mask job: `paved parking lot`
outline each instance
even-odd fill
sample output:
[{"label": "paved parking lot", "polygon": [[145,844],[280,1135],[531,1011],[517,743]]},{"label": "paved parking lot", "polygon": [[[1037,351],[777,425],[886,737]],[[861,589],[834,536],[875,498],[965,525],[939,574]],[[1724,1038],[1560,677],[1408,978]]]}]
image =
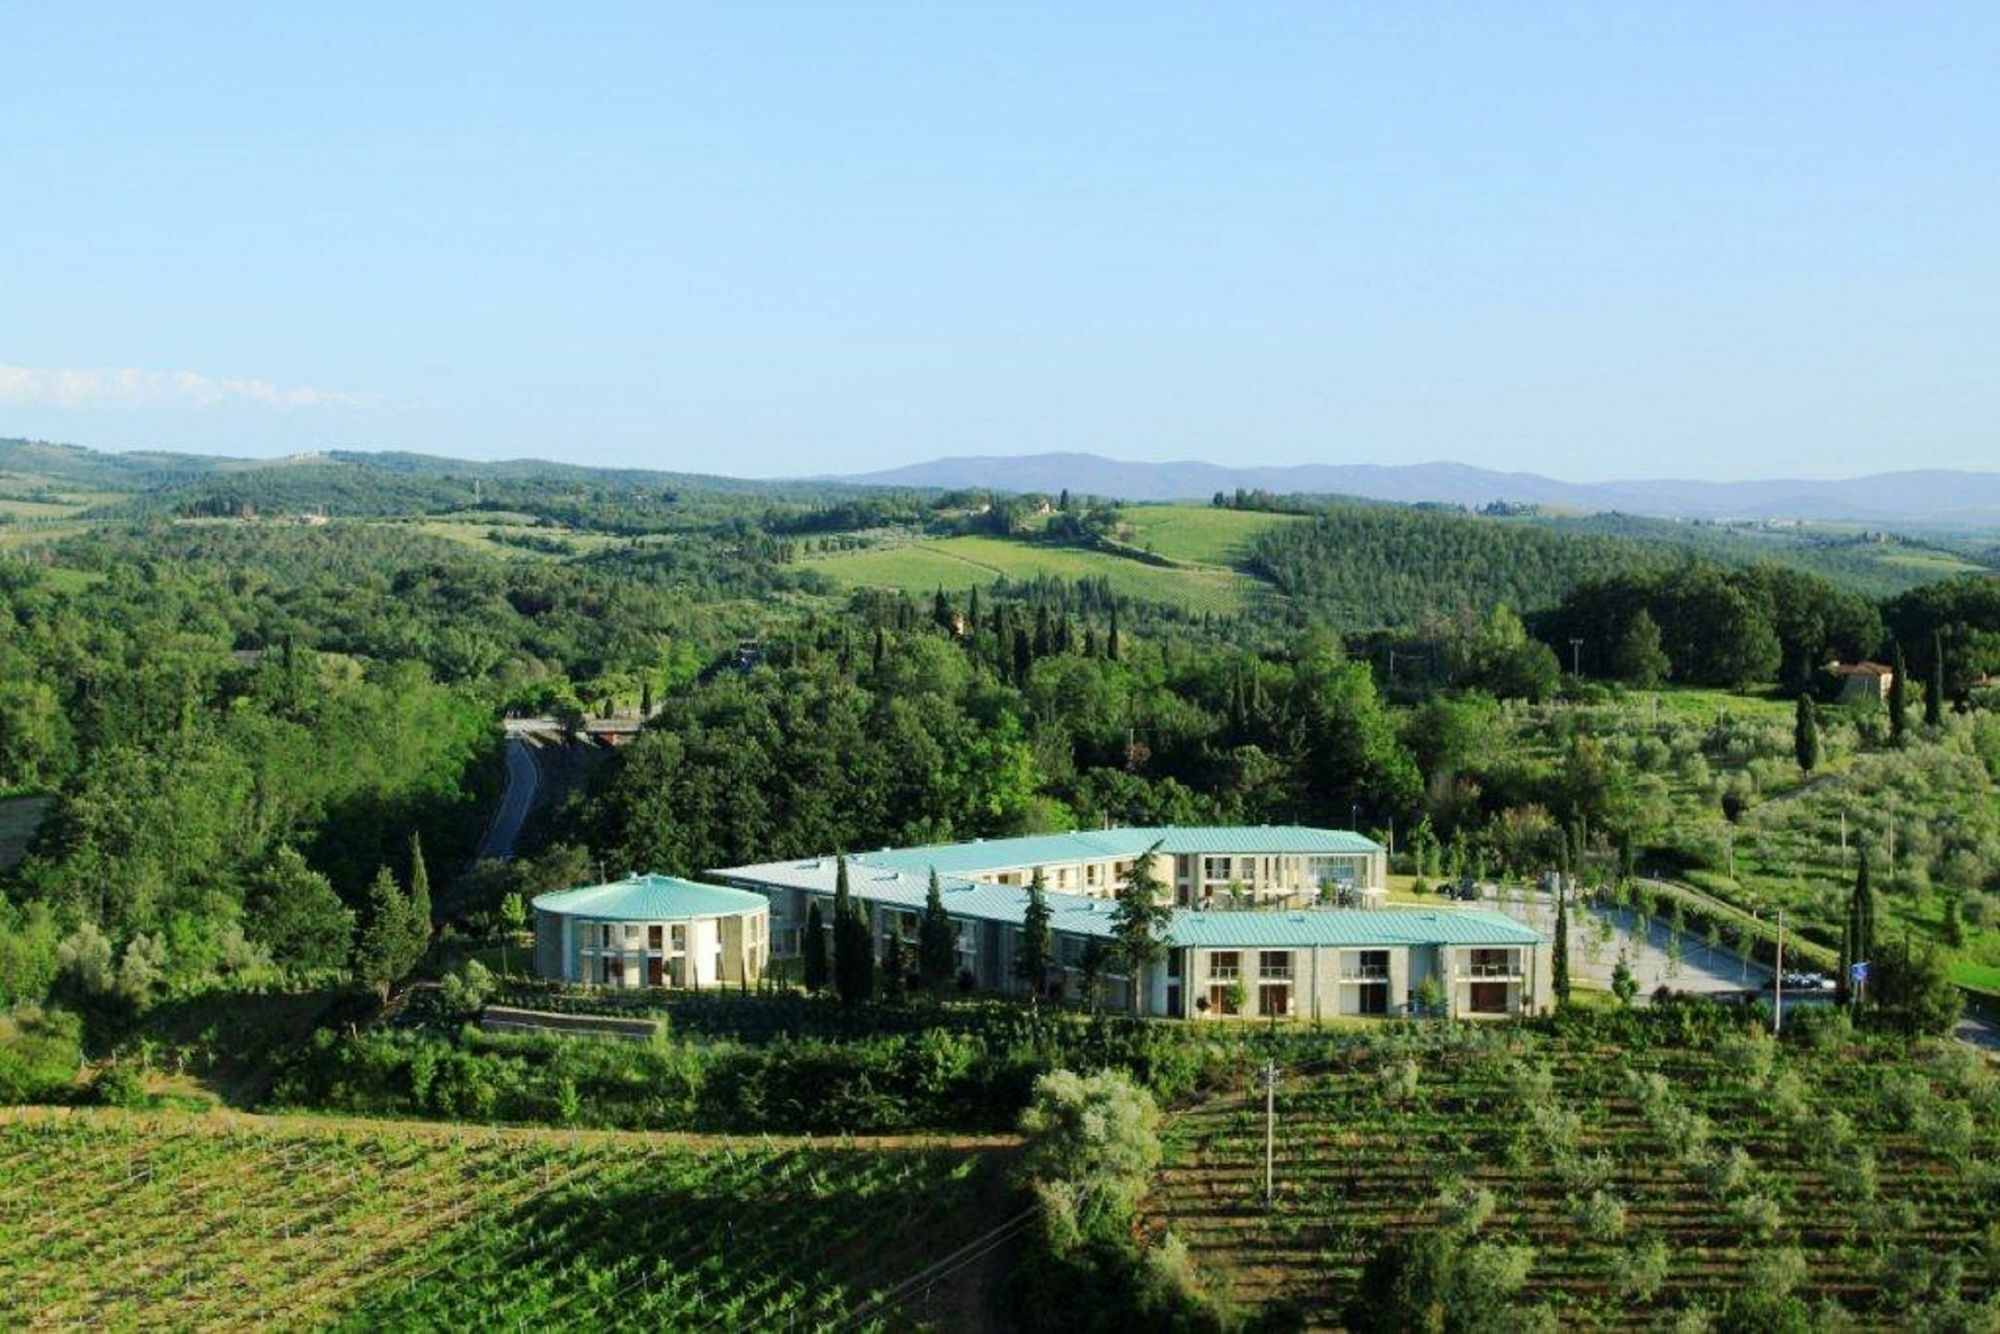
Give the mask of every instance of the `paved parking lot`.
[{"label": "paved parking lot", "polygon": [[[1692,932],[1681,933],[1676,952],[1674,934],[1668,921],[1652,918],[1642,936],[1634,912],[1625,908],[1573,907],[1571,915],[1571,975],[1576,984],[1608,989],[1621,950],[1626,956],[1644,999],[1664,983],[1675,990],[1704,994],[1765,988],[1772,976],[1769,966],[1743,960],[1727,947],[1711,951],[1703,937]],[[1538,893],[1528,902],[1487,902],[1484,906],[1496,908],[1514,918],[1552,935],[1555,915],[1552,900]]]}]

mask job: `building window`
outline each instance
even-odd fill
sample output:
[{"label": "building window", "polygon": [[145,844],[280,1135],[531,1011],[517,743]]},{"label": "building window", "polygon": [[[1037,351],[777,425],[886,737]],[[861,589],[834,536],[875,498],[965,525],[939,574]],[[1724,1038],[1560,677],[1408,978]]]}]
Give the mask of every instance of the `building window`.
[{"label": "building window", "polygon": [[1217,951],[1209,955],[1209,973],[1212,980],[1228,982],[1237,980],[1240,976],[1240,953],[1236,951]]},{"label": "building window", "polygon": [[1505,978],[1517,975],[1519,971],[1517,951],[1507,949],[1474,949],[1470,953],[1466,971],[1468,976],[1475,978]]},{"label": "building window", "polygon": [[1292,954],[1288,951],[1261,951],[1259,957],[1259,979],[1267,981],[1289,981],[1292,977]]},{"label": "building window", "polygon": [[650,924],[648,928],[648,948],[653,951],[659,951],[663,949],[663,942],[664,930],[661,924]]},{"label": "building window", "polygon": [[1386,979],[1389,975],[1389,952],[1385,950],[1368,950],[1346,955],[1347,962],[1343,974],[1349,978],[1368,980]]},{"label": "building window", "polygon": [[1258,990],[1258,1013],[1267,1016],[1288,1016],[1291,1012],[1291,987],[1287,984],[1262,984]]},{"label": "building window", "polygon": [[1510,984],[1503,982],[1472,982],[1469,988],[1469,1011],[1473,1013],[1503,1015],[1512,1012],[1509,1002]]},{"label": "building window", "polygon": [[1234,983],[1218,985],[1211,985],[1209,992],[1209,1000],[1212,1013],[1229,1016],[1237,1015],[1239,1011],[1236,1001],[1239,989]]}]

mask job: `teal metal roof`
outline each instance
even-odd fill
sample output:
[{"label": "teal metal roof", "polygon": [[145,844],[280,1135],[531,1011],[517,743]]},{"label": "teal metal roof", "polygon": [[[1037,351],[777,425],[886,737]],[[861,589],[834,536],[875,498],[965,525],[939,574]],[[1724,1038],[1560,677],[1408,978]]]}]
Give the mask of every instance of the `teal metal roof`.
[{"label": "teal metal roof", "polygon": [[[1544,939],[1537,931],[1493,910],[1430,908],[1368,910],[1315,908],[1298,910],[1174,911],[1167,937],[1176,946],[1202,948],[1388,947],[1406,945],[1532,945]],[[940,871],[941,898],[950,916],[1020,926],[1029,896],[1024,888],[971,880]],[[798,889],[829,896],[834,890],[837,858],[825,857],[712,869],[709,874],[743,885]],[[927,890],[928,870],[894,869],[849,858],[849,886],[856,898],[910,911],[922,910]],[[1050,890],[1051,927],[1057,933],[1105,938],[1111,935],[1112,900]]]},{"label": "teal metal roof", "polygon": [[749,891],[704,884],[664,875],[646,874],[615,882],[541,894],[532,901],[537,910],[607,920],[660,921],[729,915],[769,908],[765,896]]},{"label": "teal metal roof", "polygon": [[985,840],[855,853],[852,860],[889,869],[961,875],[1140,855],[1157,843],[1166,854],[1371,854],[1382,850],[1380,844],[1351,831],[1292,826],[1167,827],[1131,827]]},{"label": "teal metal roof", "polygon": [[1202,948],[1378,947],[1417,945],[1533,945],[1544,939],[1539,932],[1496,911],[1439,909],[1310,909],[1291,911],[1175,911],[1168,934],[1174,946]]}]

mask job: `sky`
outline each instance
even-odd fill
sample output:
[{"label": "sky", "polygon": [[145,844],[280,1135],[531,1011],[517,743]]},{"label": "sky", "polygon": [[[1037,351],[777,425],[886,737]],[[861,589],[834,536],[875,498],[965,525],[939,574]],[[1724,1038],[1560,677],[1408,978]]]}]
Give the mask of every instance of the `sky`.
[{"label": "sky", "polygon": [[1514,4],[841,3],[54,5],[0,3],[0,436],[263,456],[327,448],[388,448],[765,476],[867,471],[945,454],[1086,450],[1122,458],[1269,464],[1449,460],[1572,478],[1844,476],[1901,467],[2000,467],[2000,4]]}]

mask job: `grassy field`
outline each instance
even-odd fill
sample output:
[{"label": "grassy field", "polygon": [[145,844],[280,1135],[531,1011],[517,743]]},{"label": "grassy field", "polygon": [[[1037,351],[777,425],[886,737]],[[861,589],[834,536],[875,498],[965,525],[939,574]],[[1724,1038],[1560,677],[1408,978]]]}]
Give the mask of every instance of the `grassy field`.
[{"label": "grassy field", "polygon": [[[1648,1327],[1667,1311],[1718,1310],[1734,1290],[1764,1277],[1759,1264],[1785,1267],[1802,1302],[1838,1301],[1866,1323],[1914,1327],[1944,1287],[1975,1300],[1996,1290],[1989,1224],[2000,1142],[2000,1088],[1977,1056],[1947,1044],[1910,1057],[1880,1045],[1811,1051],[1738,1035],[1709,1044],[1616,1043],[1511,1030],[1477,1033],[1442,1030],[1333,1046],[1319,1067],[1286,1071],[1276,1100],[1276,1207],[1263,1209],[1263,1097],[1247,1089],[1170,1118],[1170,1157],[1147,1209],[1152,1232],[1171,1231],[1187,1244],[1210,1286],[1248,1311],[1291,1308],[1313,1325],[1331,1322],[1353,1290],[1367,1256],[1410,1229],[1446,1226],[1453,1212],[1474,1217],[1466,1240],[1530,1248],[1522,1303],[1547,1305],[1565,1328]],[[1476,1203],[1467,1210],[1439,1197],[1459,1182]]]},{"label": "grassy field", "polygon": [[[623,543],[626,539],[610,534],[589,532],[565,527],[537,525],[529,516],[504,513],[478,513],[392,521],[430,536],[445,538],[486,554],[511,559],[558,559],[567,554],[585,554]],[[502,540],[495,534],[517,534],[522,537],[563,544],[569,552],[539,549]]]},{"label": "grassy field", "polygon": [[1248,543],[1261,533],[1285,524],[1305,521],[1299,516],[1198,506],[1149,505],[1128,507],[1122,514],[1131,531],[1129,542],[1173,560],[1216,566],[1237,566],[1243,561]]},{"label": "grassy field", "polygon": [[960,1147],[775,1143],[254,1118],[24,1112],[0,1127],[0,1324],[223,1329],[324,1327],[422,1329],[593,1327],[825,1328],[841,1324],[866,1301],[992,1225],[988,1207],[1008,1208],[994,1155]]},{"label": "grassy field", "polygon": [[1248,576],[1220,568],[1166,568],[1104,553],[1057,546],[1044,546],[988,537],[964,536],[833,553],[811,558],[812,566],[850,585],[899,589],[921,596],[937,589],[958,590],[990,583],[999,578],[1030,579],[1043,574],[1067,579],[1104,578],[1121,595],[1145,601],[1185,606],[1197,611],[1233,614],[1242,611],[1252,598],[1263,595],[1262,586]]},{"label": "grassy field", "polygon": [[34,523],[0,524],[0,550],[4,550],[56,542],[85,531],[90,525],[83,523],[57,522],[51,523]]}]

